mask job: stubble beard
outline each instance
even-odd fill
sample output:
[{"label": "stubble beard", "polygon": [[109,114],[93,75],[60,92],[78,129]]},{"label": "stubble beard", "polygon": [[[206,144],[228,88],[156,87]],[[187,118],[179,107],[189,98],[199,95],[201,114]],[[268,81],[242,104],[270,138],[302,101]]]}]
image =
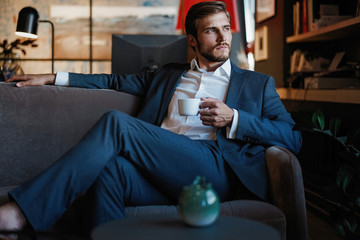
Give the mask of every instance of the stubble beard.
[{"label": "stubble beard", "polygon": [[227,53],[223,53],[219,56],[216,56],[214,52],[215,52],[217,47],[221,46],[222,45],[218,45],[210,49],[204,49],[202,48],[202,44],[198,44],[198,47],[200,55],[204,57],[206,59],[211,62],[223,62],[227,60],[229,58],[231,50],[231,46],[228,44],[221,44],[227,46],[229,50]]}]

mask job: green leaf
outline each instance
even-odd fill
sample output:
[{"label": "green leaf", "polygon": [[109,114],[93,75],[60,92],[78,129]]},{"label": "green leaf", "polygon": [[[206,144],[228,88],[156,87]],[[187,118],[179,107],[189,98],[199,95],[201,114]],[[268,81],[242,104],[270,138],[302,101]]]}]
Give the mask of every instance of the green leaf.
[{"label": "green leaf", "polygon": [[335,226],[336,231],[340,237],[341,236],[343,238],[345,238],[346,234],[344,227],[339,223],[338,222]]},{"label": "green leaf", "polygon": [[337,177],[336,182],[338,187],[341,188],[344,193],[346,193],[346,191],[350,183],[354,176],[352,172],[348,169],[344,167],[343,167],[339,169],[337,173]]},{"label": "green leaf", "polygon": [[332,118],[330,121],[330,130],[333,136],[337,137],[339,132],[342,121],[342,119],[337,117],[338,118]]},{"label": "green leaf", "polygon": [[345,137],[337,137],[336,139],[341,143],[344,145],[346,145],[348,137],[344,136]]},{"label": "green leaf", "polygon": [[346,192],[346,190],[350,183],[353,177],[353,176],[352,174],[348,172],[348,174],[344,177],[342,185],[342,188],[343,192]]},{"label": "green leaf", "polygon": [[360,196],[358,196],[355,200],[356,205],[359,207],[360,207]]},{"label": "green leaf", "polygon": [[347,219],[344,219],[343,222],[343,226],[348,230],[353,233],[354,233],[357,228],[358,224],[355,222],[349,223],[351,222]]},{"label": "green leaf", "polygon": [[351,231],[352,227],[350,223],[347,219],[344,219],[343,222],[343,224],[346,229]]},{"label": "green leaf", "polygon": [[331,136],[333,136],[332,132],[329,130],[323,130],[323,133],[327,134]]},{"label": "green leaf", "polygon": [[317,110],[312,116],[312,122],[314,126],[314,127],[319,129],[324,130],[325,124],[325,118],[323,112],[321,110]]}]

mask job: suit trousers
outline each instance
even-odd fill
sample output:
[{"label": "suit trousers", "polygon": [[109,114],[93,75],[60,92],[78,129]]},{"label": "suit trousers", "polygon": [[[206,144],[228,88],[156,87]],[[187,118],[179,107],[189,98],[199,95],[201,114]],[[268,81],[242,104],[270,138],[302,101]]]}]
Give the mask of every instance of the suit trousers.
[{"label": "suit trousers", "polygon": [[125,217],[125,206],[138,205],[172,204],[176,203],[180,193],[184,186],[192,183],[196,176],[200,175],[206,177],[207,181],[211,183],[222,201],[229,198],[233,188],[235,175],[223,158],[216,141],[202,140],[192,140],[185,136],[176,134],[140,120],[118,111],[110,111],[104,115],[84,137],[80,142],[46,170],[34,178],[13,190],[9,195],[20,207],[31,226],[38,231],[48,230],[63,214],[78,196],[84,194],[88,204],[88,228],[91,229],[105,222]]}]

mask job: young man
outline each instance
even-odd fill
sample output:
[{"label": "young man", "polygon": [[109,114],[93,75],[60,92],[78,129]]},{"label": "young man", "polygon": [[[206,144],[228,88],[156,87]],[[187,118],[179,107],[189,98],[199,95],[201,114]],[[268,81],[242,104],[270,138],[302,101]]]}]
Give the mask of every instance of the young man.
[{"label": "young man", "polygon": [[[86,192],[87,211],[90,215],[88,225],[89,229],[111,220],[125,217],[125,206],[132,205],[167,204],[175,204],[184,185],[190,184],[197,175],[205,176],[208,181],[212,182],[222,201],[237,198],[255,198],[267,200],[267,173],[264,153],[267,146],[276,145],[282,146],[296,153],[301,147],[301,134],[293,129],[294,122],[283,106],[276,91],[273,79],[269,76],[237,68],[229,59],[231,44],[230,18],[224,3],[211,1],[197,4],[190,9],[186,18],[186,30],[189,44],[195,51],[196,57],[190,64],[169,64],[160,68],[157,72],[128,75],[110,75],[102,74],[94,75],[58,73],[57,75],[27,75],[14,77],[8,81],[19,81],[16,86],[21,87],[30,85],[61,84],[77,87],[100,88],[109,88],[134,94],[142,97],[143,103],[136,118],[114,111],[105,114],[81,141],[50,168],[35,178],[17,188],[9,194],[12,201],[0,208],[0,229],[19,229],[28,224],[36,230],[46,230],[56,221],[80,194]],[[179,116],[177,102],[178,98],[202,98],[200,116],[187,117]]]}]

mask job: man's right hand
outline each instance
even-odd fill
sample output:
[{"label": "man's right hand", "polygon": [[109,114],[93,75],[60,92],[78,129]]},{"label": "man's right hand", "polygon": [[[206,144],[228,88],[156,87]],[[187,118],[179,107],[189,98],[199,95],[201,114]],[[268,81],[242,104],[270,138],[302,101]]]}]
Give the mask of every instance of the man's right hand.
[{"label": "man's right hand", "polygon": [[52,85],[56,84],[55,83],[56,74],[24,74],[26,75],[22,75],[14,76],[6,80],[5,82],[13,82],[17,81],[16,85],[17,87],[32,86]]}]

